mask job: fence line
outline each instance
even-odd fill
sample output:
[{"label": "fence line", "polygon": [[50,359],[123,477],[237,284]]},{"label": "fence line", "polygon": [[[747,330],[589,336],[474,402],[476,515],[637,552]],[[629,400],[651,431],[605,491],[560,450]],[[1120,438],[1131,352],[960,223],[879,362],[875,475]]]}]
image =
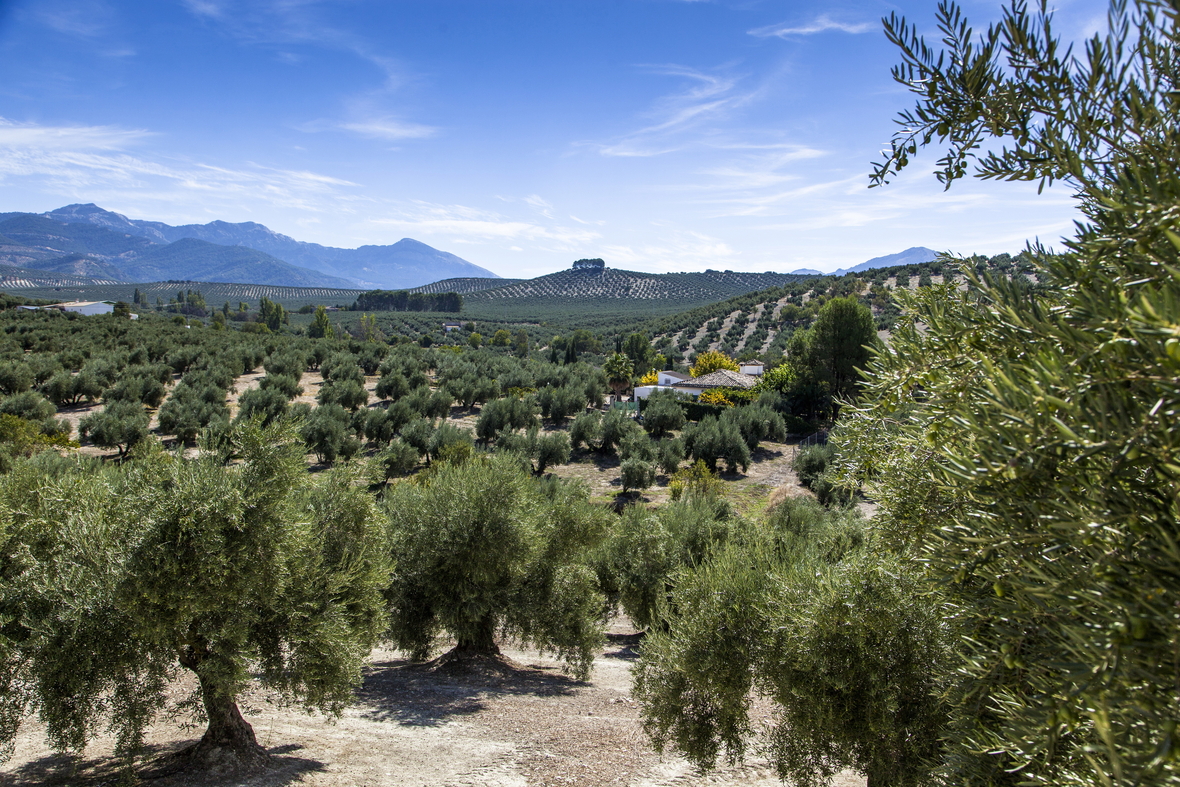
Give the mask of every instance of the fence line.
[{"label": "fence line", "polygon": [[816,432],[801,440],[793,446],[792,457],[792,461],[796,457],[800,449],[820,445],[826,445],[828,442],[828,430],[824,429]]}]

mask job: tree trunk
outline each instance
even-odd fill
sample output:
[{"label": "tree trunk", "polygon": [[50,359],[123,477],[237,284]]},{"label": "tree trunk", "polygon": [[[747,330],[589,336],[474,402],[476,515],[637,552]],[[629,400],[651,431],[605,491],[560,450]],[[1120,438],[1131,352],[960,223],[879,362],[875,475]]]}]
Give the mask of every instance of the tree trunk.
[{"label": "tree trunk", "polygon": [[258,744],[252,727],[242,716],[236,704],[236,698],[205,676],[207,671],[201,668],[214,658],[205,645],[197,646],[186,646],[181,654],[180,663],[198,675],[203,704],[208,719],[206,731],[199,742],[181,752],[181,756],[200,769],[215,772],[236,772],[261,770],[266,764],[269,756],[265,749]]},{"label": "tree trunk", "polygon": [[475,656],[498,656],[500,652],[494,638],[496,621],[494,615],[488,613],[477,625],[474,631],[468,636],[460,637],[453,652],[456,657]]}]

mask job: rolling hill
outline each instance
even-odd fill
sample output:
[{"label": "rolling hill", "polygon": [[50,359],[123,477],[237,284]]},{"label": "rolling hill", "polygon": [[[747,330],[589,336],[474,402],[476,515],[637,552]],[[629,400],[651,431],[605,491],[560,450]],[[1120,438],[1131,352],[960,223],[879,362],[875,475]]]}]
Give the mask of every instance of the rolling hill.
[{"label": "rolling hill", "polygon": [[764,273],[719,272],[655,274],[604,268],[600,269],[571,269],[474,293],[468,299],[473,303],[507,299],[520,300],[537,299],[571,299],[581,301],[637,300],[642,301],[712,301],[732,295],[779,285],[799,278],[788,274]]},{"label": "rolling hill", "polygon": [[418,287],[410,288],[410,292],[432,293],[455,292],[464,295],[526,281],[519,279],[451,278]]}]

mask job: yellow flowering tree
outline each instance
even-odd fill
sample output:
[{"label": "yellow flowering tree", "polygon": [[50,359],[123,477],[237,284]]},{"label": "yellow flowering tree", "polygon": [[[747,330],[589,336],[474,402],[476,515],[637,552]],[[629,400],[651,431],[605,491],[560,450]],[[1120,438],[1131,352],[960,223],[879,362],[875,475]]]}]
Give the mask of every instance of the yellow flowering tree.
[{"label": "yellow flowering tree", "polygon": [[690,370],[693,377],[699,377],[722,369],[726,369],[735,372],[739,371],[739,366],[735,361],[719,351],[709,350],[697,355],[694,363]]}]

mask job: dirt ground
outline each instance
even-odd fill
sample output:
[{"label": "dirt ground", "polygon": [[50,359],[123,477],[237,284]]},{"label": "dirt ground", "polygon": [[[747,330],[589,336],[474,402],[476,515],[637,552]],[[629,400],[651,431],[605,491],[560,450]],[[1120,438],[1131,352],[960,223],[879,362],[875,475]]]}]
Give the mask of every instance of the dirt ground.
[{"label": "dirt ground", "polygon": [[[725,483],[725,495],[744,514],[755,515],[766,507],[772,493],[778,490],[779,495],[810,495],[809,491],[799,486],[796,475],[790,467],[794,449],[793,443],[763,442],[751,456],[751,464],[744,473],[721,473],[720,477]],[[548,471],[560,477],[581,480],[590,486],[592,500],[603,502],[612,499],[622,491],[618,456],[601,456],[590,451],[576,451],[568,464],[549,468]],[[669,501],[670,493],[668,486],[670,478],[661,473],[656,478],[656,483],[639,495],[638,502],[648,505],[660,505]]]},{"label": "dirt ground", "polygon": [[[754,757],[741,766],[722,766],[704,775],[679,756],[655,754],[641,729],[637,707],[629,692],[639,635],[623,621],[611,627],[606,645],[588,682],[577,682],[562,674],[557,663],[532,651],[505,650],[515,667],[507,671],[461,676],[445,675],[409,662],[399,653],[377,649],[352,706],[335,722],[278,705],[261,689],[251,692],[242,706],[260,741],[274,757],[271,770],[250,778],[182,775],[145,779],[139,783],[156,787],[283,787],[290,784],[314,787],[549,787],[564,785],[647,787],[742,786],[768,787],[781,784],[765,760]],[[28,722],[18,738],[15,757],[0,772],[0,784],[21,787],[40,785],[92,786],[126,784],[110,756],[112,742],[101,737],[78,759],[52,755],[46,746],[40,724]],[[150,729],[147,742],[153,755],[175,750],[199,737],[200,731],[164,721]],[[847,772],[836,779],[835,787],[863,787],[865,781]],[[180,679],[175,687],[178,698],[191,686]]]}]

